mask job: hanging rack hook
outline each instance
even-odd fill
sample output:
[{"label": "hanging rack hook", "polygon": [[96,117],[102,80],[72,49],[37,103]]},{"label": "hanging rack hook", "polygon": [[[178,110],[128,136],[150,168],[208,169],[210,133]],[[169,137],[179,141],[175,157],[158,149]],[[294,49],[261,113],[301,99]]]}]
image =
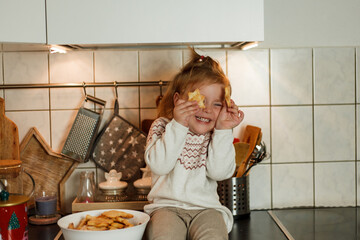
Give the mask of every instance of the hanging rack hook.
[{"label": "hanging rack hook", "polygon": [[83,82],[83,89],[85,96],[85,101],[87,101],[87,97],[86,88],[86,84],[87,83]]},{"label": "hanging rack hook", "polygon": [[159,106],[160,102],[161,101],[163,97],[162,92],[163,81],[161,79],[158,84],[159,84],[160,88],[160,94],[156,99],[156,106]]},{"label": "hanging rack hook", "polygon": [[118,98],[118,94],[117,89],[118,85],[116,81],[114,81],[115,91],[116,101]]},{"label": "hanging rack hook", "polygon": [[161,80],[159,81],[160,91],[160,96],[164,95],[162,93],[162,91],[163,81]]}]

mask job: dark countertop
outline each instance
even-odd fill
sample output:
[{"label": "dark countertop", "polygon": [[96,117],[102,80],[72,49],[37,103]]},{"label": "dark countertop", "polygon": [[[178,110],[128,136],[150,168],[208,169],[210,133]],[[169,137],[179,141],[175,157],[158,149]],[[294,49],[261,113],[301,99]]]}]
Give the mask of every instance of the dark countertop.
[{"label": "dark countertop", "polygon": [[[235,220],[234,226],[232,232],[230,232],[229,237],[230,240],[235,240],[240,239],[245,240],[249,239],[254,240],[265,240],[263,239],[271,240],[285,240],[287,239],[280,229],[278,228],[276,224],[272,219],[270,215],[265,211],[252,211],[250,216],[245,217]],[[46,225],[40,226],[29,224],[29,240],[53,240],[56,236],[60,230],[57,224]],[[65,239],[61,235],[60,240]]]},{"label": "dark countertop", "polygon": [[[289,239],[304,240],[326,239],[327,240],[347,240],[360,239],[360,208],[352,207],[346,208],[320,208],[298,209],[288,209],[264,211],[251,211],[250,216],[244,216],[235,220],[233,229],[229,236],[229,240],[285,240]],[[29,240],[53,240],[59,232],[59,227],[55,224],[40,226],[29,224]],[[60,240],[64,239],[61,235]]]}]

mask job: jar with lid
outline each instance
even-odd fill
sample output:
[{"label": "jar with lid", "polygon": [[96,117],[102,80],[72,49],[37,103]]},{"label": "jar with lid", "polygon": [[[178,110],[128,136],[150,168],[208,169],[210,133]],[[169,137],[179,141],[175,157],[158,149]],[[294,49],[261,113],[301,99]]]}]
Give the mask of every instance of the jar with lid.
[{"label": "jar with lid", "polygon": [[[23,170],[21,160],[0,160],[0,231],[0,236],[4,239],[23,239],[27,238],[28,231],[27,202],[33,194],[35,186],[35,182],[31,175]],[[24,181],[25,177],[29,177],[32,187],[30,191],[25,193],[24,190]]]}]

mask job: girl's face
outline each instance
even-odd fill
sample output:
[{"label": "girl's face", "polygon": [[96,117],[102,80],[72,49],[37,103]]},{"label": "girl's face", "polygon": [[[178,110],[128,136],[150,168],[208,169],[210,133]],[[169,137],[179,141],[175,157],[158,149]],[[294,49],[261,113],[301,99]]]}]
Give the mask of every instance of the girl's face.
[{"label": "girl's face", "polygon": [[189,130],[197,134],[204,134],[213,130],[223,104],[222,98],[223,94],[223,84],[212,84],[210,85],[203,85],[199,87],[200,93],[205,96],[204,105],[205,103],[205,108],[200,109],[194,116],[190,117],[189,122]]}]

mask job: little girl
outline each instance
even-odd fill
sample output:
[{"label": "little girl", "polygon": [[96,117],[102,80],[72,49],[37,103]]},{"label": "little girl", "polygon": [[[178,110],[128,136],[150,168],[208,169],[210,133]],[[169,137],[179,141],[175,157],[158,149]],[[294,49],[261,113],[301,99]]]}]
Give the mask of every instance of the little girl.
[{"label": "little girl", "polygon": [[[152,187],[148,197],[150,204],[146,205],[144,209],[151,217],[145,233],[147,239],[165,240],[206,239],[228,239],[228,232],[232,230],[233,218],[231,211],[220,204],[217,192],[217,182],[231,177],[235,170],[235,155],[232,131],[243,119],[243,114],[231,99],[230,106],[225,103],[225,88],[230,87],[230,83],[218,63],[211,58],[198,55],[192,48],[192,58],[181,70],[171,82],[159,106],[159,118],[154,121],[149,132],[145,155],[145,159],[152,172]],[[197,101],[188,101],[188,93],[198,89],[204,97],[204,108],[200,108]]]}]

